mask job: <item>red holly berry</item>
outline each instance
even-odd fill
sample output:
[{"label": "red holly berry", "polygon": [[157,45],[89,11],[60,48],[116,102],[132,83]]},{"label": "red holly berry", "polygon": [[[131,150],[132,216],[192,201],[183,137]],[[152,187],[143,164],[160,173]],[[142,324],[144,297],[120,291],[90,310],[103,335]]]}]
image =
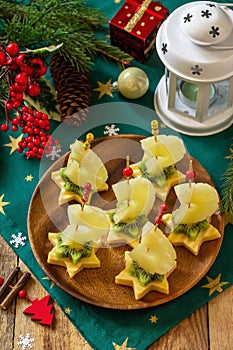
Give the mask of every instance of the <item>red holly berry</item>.
[{"label": "red holly berry", "polygon": [[9,128],[8,124],[4,123],[6,124],[2,124],[1,126],[1,130],[5,132],[6,132],[10,129]]},{"label": "red holly berry", "polygon": [[123,174],[126,178],[130,178],[132,176],[133,172],[132,168],[129,167],[125,167],[123,170],[122,174],[123,172]]},{"label": "red holly berry", "polygon": [[6,64],[7,60],[7,58],[4,52],[0,52],[0,65],[2,66]]},{"label": "red holly berry", "polygon": [[37,84],[30,84],[28,87],[27,92],[29,96],[34,97],[38,96],[40,93],[40,86]]},{"label": "red holly berry", "polygon": [[3,285],[4,281],[4,278],[0,277],[0,286]]},{"label": "red holly berry", "polygon": [[27,291],[25,290],[20,290],[18,293],[18,297],[22,298],[23,299],[27,297]]},{"label": "red holly berry", "polygon": [[19,47],[17,43],[15,42],[11,42],[6,46],[6,50],[9,55],[13,57],[16,56],[19,52]]},{"label": "red holly berry", "polygon": [[22,72],[23,73],[18,73],[15,77],[15,82],[19,84],[20,85],[26,85],[28,82],[28,78],[27,74]]}]

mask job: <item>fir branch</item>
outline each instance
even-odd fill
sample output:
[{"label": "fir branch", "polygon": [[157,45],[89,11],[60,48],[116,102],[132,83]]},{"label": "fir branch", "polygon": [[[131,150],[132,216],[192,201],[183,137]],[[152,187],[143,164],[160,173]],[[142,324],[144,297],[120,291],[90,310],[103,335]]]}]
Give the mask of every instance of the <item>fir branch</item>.
[{"label": "fir branch", "polygon": [[105,29],[104,25],[108,22],[106,17],[99,9],[87,7],[82,0],[42,0],[30,1],[29,5],[24,5],[17,2],[9,1],[0,1],[0,19],[2,30],[2,34],[0,40],[2,43],[12,41],[16,41],[20,47],[31,49],[47,45],[63,45],[59,52],[67,60],[68,60],[81,71],[87,71],[91,68],[93,59],[100,53],[108,58],[115,60],[124,64],[130,62],[133,58],[116,47],[114,47],[105,41],[98,38],[97,34]]},{"label": "fir branch", "polygon": [[222,200],[221,207],[221,212],[227,214],[233,215],[233,145],[231,145],[230,150],[230,155],[225,158],[231,159],[229,165],[224,173],[221,178],[222,182],[222,187],[223,189],[221,193]]}]

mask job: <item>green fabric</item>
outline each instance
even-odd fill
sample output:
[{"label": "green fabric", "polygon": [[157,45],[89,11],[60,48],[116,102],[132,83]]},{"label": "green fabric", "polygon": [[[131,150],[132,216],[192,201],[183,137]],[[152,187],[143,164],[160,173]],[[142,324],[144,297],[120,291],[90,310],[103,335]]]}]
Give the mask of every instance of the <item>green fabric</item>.
[{"label": "green fabric", "polygon": [[[106,350],[113,349],[112,341],[120,345],[128,338],[127,346],[139,350],[143,350],[201,306],[217,295],[216,291],[209,297],[209,289],[201,287],[207,283],[206,276],[192,289],[180,297],[164,305],[147,309],[128,311],[111,310],[87,304],[74,298],[56,286],[51,287],[51,281],[45,278],[45,274],[34,258],[27,235],[27,216],[28,208],[32,194],[41,175],[51,163],[51,158],[44,162],[41,167],[38,160],[28,160],[16,152],[9,155],[10,147],[4,146],[10,142],[9,136],[18,137],[17,133],[8,132],[0,134],[0,156],[1,160],[0,197],[4,194],[1,201],[10,203],[2,207],[5,214],[0,213],[0,231],[5,240],[24,262],[63,310],[68,308],[72,311],[67,316],[93,348],[99,350]],[[115,93],[113,98],[105,95],[102,99],[98,99],[99,92],[93,91],[92,98],[92,106],[96,106],[97,111],[107,110],[109,114],[103,115],[91,116],[78,131],[74,129],[70,130],[69,139],[59,140],[62,145],[62,153],[67,151],[70,139],[81,136],[89,129],[94,132],[95,137],[104,136],[105,125],[116,124],[120,134],[150,134],[149,125],[152,117],[156,117],[153,107],[153,98],[155,89],[164,69],[155,53],[144,66],[134,60],[133,65],[141,68],[148,74],[150,81],[150,87],[148,93],[138,101],[129,101]],[[207,137],[193,137],[182,135],[183,140],[189,153],[194,157],[204,166],[211,176],[219,190],[221,185],[220,178],[227,166],[228,162],[224,156],[228,155],[232,136],[233,127],[218,134]],[[225,230],[223,243],[219,254],[213,266],[208,272],[207,276],[214,279],[221,273],[221,281],[229,283],[222,286],[223,290],[233,284],[233,254],[232,225],[228,225]],[[106,83],[110,78],[115,82],[119,74],[119,67],[114,63],[97,58],[90,77],[93,89],[97,88],[97,80]],[[106,13],[109,19],[113,16],[123,3],[122,1],[117,4],[112,0],[98,2],[98,6]],[[172,11],[187,1],[177,1],[171,2],[167,0],[162,3]],[[21,240],[22,245],[15,245],[15,238],[20,231],[26,239]],[[60,124],[52,122],[55,137],[57,132],[60,136]],[[88,5],[96,7],[96,0],[89,0]],[[173,131],[166,128],[159,133],[173,133]],[[150,321],[151,316],[156,316],[158,320],[154,323]],[[24,179],[29,175],[33,176],[32,182]],[[124,109],[124,113],[120,116],[118,110]],[[143,114],[144,106],[147,107],[147,114]],[[3,116],[1,116],[1,124],[3,121]]]}]

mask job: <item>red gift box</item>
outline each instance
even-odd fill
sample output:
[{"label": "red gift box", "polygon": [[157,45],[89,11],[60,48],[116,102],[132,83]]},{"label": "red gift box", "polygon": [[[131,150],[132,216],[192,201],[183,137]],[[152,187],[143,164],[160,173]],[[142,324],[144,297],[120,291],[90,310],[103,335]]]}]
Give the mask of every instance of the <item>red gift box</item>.
[{"label": "red gift box", "polygon": [[168,17],[169,10],[163,6],[161,2],[155,2],[151,0],[127,0],[111,20],[109,21],[110,29],[111,44],[118,47],[122,50],[128,53],[139,61],[145,63],[149,56],[153,53],[155,46],[155,40],[158,29],[163,21]]}]

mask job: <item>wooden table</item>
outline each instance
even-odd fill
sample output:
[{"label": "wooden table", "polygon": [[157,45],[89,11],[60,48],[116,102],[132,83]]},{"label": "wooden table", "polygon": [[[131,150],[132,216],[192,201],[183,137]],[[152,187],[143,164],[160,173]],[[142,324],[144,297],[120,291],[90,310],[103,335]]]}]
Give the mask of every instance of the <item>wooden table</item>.
[{"label": "wooden table", "polygon": [[[150,350],[229,350],[233,348],[233,285],[195,312],[148,348]],[[55,312],[55,317],[52,327],[43,326],[31,321],[31,316],[25,316],[22,311],[29,305],[27,300],[17,298],[13,304],[6,310],[0,308],[0,336],[1,342],[0,349],[5,350],[22,349],[17,343],[21,334],[25,336],[28,332],[34,338],[33,349],[38,350],[92,350],[90,346],[70,322],[58,305],[54,304]],[[23,272],[28,271],[26,267],[0,236],[0,276],[6,275],[18,264]],[[48,294],[33,275],[26,287],[28,296],[39,299]]]}]

